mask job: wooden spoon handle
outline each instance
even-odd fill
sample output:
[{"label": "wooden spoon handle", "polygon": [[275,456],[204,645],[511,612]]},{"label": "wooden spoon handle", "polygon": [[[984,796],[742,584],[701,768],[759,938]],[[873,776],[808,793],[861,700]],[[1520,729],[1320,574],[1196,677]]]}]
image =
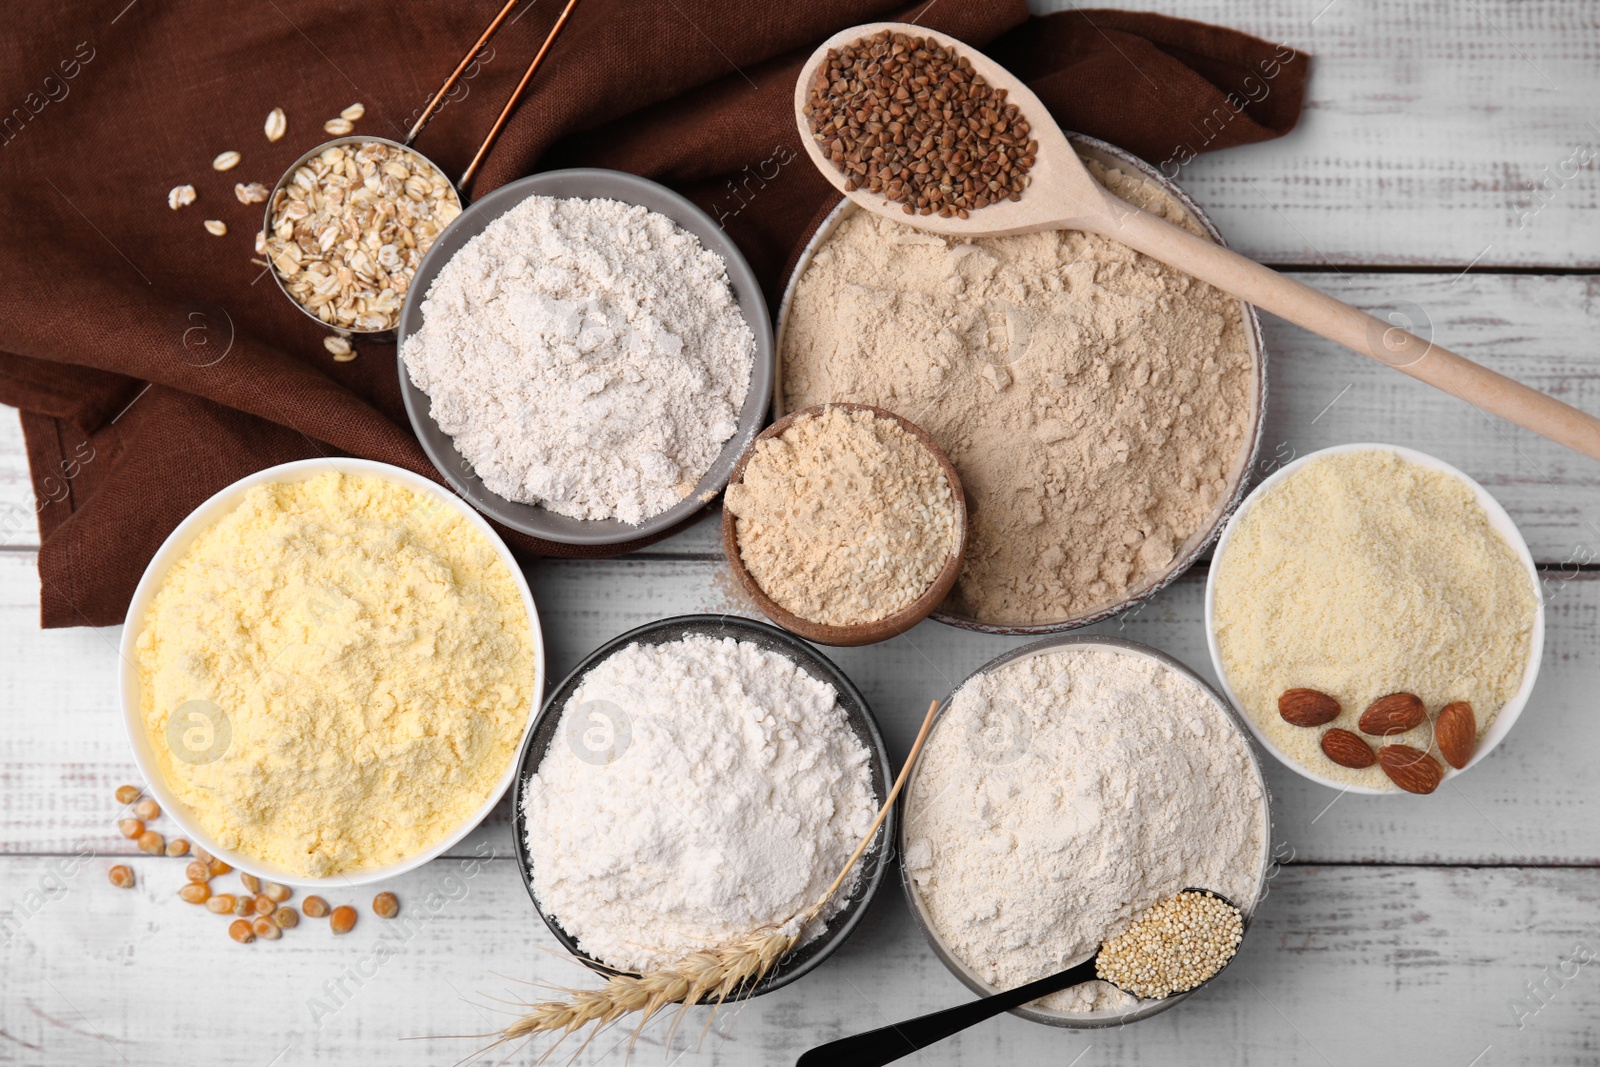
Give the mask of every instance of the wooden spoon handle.
[{"label": "wooden spoon handle", "polygon": [[1073,220],[1074,226],[1093,230],[1205,281],[1253,305],[1460,398],[1483,412],[1491,413],[1592,458],[1600,459],[1600,419],[1423,339],[1308,286],[1108,195],[1108,212],[1102,218]]}]

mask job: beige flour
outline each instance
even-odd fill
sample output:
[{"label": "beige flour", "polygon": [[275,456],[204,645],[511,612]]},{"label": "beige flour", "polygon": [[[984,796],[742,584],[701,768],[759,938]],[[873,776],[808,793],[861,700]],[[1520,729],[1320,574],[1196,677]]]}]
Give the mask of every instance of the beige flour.
[{"label": "beige flour", "polygon": [[[1314,459],[1250,502],[1216,564],[1214,618],[1223,674],[1247,714],[1282,753],[1323,776],[1344,783],[1389,790],[1396,788],[1380,768],[1348,769],[1329,760],[1320,748],[1321,729],[1293,726],[1278,714],[1277,697],[1288,687],[1310,687],[1334,696],[1343,710],[1329,726],[1355,731],[1362,711],[1377,697],[1402,690],[1417,694],[1432,716],[1448,701],[1470,701],[1481,735],[1520,686],[1529,655],[1536,596],[1526,568],[1504,539],[1493,530],[1471,487],[1459,478],[1410,462],[1387,450],[1364,450]],[[1433,748],[1431,720],[1388,741]]]},{"label": "beige flour", "polygon": [[434,498],[378,477],[326,473],[305,481],[257,485],[235,509],[202,533],[170,569],[142,621],[137,643],[143,725],[163,781],[221,845],[303,876],[319,877],[397,862],[425,850],[457,828],[481,806],[509,767],[538,689],[535,641],[518,585],[494,545],[460,513]]},{"label": "beige flour", "polygon": [[[796,287],[782,350],[784,403],[790,410],[826,401],[855,401],[890,409],[927,429],[955,464],[969,498],[972,531],[963,572],[945,608],[986,622],[1024,624],[1060,620],[1110,606],[1160,576],[1217,513],[1247,458],[1255,379],[1240,303],[1221,292],[1110,240],[1069,230],[968,242],[925,234],[867,212],[856,212],[820,248]],[[1089,161],[1090,170],[1116,194],[1198,233],[1177,202],[1142,179]]]},{"label": "beige flour", "polygon": [[[1155,903],[1190,887],[1213,890],[1250,909],[1259,889],[1268,831],[1261,779],[1242,730],[1207,689],[1148,655],[1112,647],[1089,645],[1048,649],[976,675],[961,686],[937,721],[906,792],[903,862],[922,907],[944,946],[990,986],[1005,990],[1057,972],[1084,958]],[[1038,1006],[1071,1013],[1127,1009],[1134,1000],[1096,980],[1042,998]]]},{"label": "beige flour", "polygon": [[783,434],[759,442],[740,482],[729,487],[725,506],[735,515],[740,558],[763,591],[783,608],[805,619],[835,626],[877,621],[904,609],[930,588],[959,543],[961,533],[948,480],[934,455],[916,438],[894,422],[868,411],[831,408],[796,420]]}]

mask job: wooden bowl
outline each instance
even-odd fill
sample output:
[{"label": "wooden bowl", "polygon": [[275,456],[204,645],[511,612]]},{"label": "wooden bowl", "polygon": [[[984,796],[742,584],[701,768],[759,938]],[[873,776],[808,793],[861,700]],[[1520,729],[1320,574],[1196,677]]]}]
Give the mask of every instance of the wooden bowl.
[{"label": "wooden bowl", "polygon": [[952,492],[957,533],[956,546],[930,586],[916,600],[899,611],[875,622],[846,625],[831,625],[805,619],[783,608],[764,592],[742,560],[737,540],[736,515],[724,506],[722,520],[723,547],[737,581],[768,619],[790,632],[817,643],[838,646],[859,646],[880,642],[899,635],[927,617],[945,599],[959,575],[968,537],[967,506],[959,477],[952,463],[927,432],[903,417],[881,408],[855,403],[827,403],[804,408],[783,416],[754,438],[735,464],[729,482],[730,487],[742,482],[745,470],[761,441],[783,434],[797,419],[817,415],[833,407],[849,411],[867,411],[882,419],[893,421],[922,444],[934,456]]}]

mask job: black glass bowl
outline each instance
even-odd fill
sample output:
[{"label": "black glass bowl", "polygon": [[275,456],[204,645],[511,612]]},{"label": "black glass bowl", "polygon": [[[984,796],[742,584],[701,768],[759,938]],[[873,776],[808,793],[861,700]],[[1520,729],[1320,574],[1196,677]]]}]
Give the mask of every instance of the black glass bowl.
[{"label": "black glass bowl", "polygon": [[[747,641],[786,657],[807,674],[832,686],[851,729],[871,754],[871,777],[874,796],[880,806],[893,780],[882,734],[863,695],[843,672],[808,643],[772,625],[727,615],[685,615],[650,623],[613,638],[588,655],[549,696],[523,746],[513,787],[513,829],[518,867],[531,901],[550,931],[568,952],[597,972],[610,976],[615,971],[584,952],[577,941],[543,908],[534,889],[532,858],[528,850],[524,804],[526,783],[537,770],[559,730],[563,709],[586,675],[602,661],[631,644],[663,644],[694,635]],[[848,938],[860,921],[880,885],[892,857],[891,844],[895,840],[897,812],[891,811],[857,865],[861,876],[841,909],[828,920],[825,932],[787,955],[766,977],[728,999],[746,999],[784,987],[818,966]]]}]

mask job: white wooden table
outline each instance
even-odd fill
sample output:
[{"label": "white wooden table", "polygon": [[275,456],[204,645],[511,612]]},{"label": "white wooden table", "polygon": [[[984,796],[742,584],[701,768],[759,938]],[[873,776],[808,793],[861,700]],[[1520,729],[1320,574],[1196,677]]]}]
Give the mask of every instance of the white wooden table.
[{"label": "white wooden table", "polygon": [[[1461,467],[1493,491],[1520,524],[1545,573],[1549,636],[1538,689],[1515,731],[1487,763],[1431,798],[1343,798],[1270,764],[1280,868],[1243,956],[1213,987],[1176,1010],[1123,1030],[1075,1034],[1004,1017],[920,1055],[921,1062],[1112,1064],[1189,1062],[1506,1064],[1600,1062],[1600,964],[1577,963],[1600,951],[1600,715],[1600,569],[1600,467],[1269,318],[1272,388],[1264,460],[1358,439],[1417,446]],[[220,921],[178,901],[176,861],[143,857],[113,832],[113,787],[136,778],[115,703],[116,630],[39,631],[33,546],[13,541],[0,557],[0,1062],[242,1065],[370,1062],[449,1065],[475,1045],[437,1038],[498,1026],[497,999],[536,995],[524,982],[580,980],[533,914],[515,871],[504,810],[452,855],[393,885],[413,923],[403,928],[370,917],[370,892],[350,894],[366,915],[354,933],[337,940],[316,929],[243,948],[225,940]],[[1237,247],[1363,307],[1421,308],[1441,342],[1593,411],[1600,411],[1600,174],[1561,166],[1579,148],[1600,146],[1600,24],[1594,4],[1555,0],[1120,0],[1241,28],[1317,54],[1303,124],[1288,139],[1197,159],[1179,177]],[[968,996],[924,947],[892,882],[853,938],[827,966],[786,990],[721,1015],[702,1045],[663,1052],[659,1027],[640,1038],[639,1062],[784,1063],[815,1042],[949,1004]],[[671,541],[615,562],[542,562],[530,570],[556,678],[600,641],[647,620],[693,611],[741,609],[725,581],[710,520]],[[835,657],[867,693],[899,758],[925,702],[998,652],[1021,643],[925,624],[891,643]],[[1097,627],[1152,643],[1209,675],[1200,622],[1202,574],[1189,574],[1133,618]],[[12,416],[0,419],[0,505],[31,506],[19,430]],[[600,1038],[581,1060],[619,1064],[623,1034]],[[136,890],[112,890],[104,873],[114,860],[135,867]]]}]

